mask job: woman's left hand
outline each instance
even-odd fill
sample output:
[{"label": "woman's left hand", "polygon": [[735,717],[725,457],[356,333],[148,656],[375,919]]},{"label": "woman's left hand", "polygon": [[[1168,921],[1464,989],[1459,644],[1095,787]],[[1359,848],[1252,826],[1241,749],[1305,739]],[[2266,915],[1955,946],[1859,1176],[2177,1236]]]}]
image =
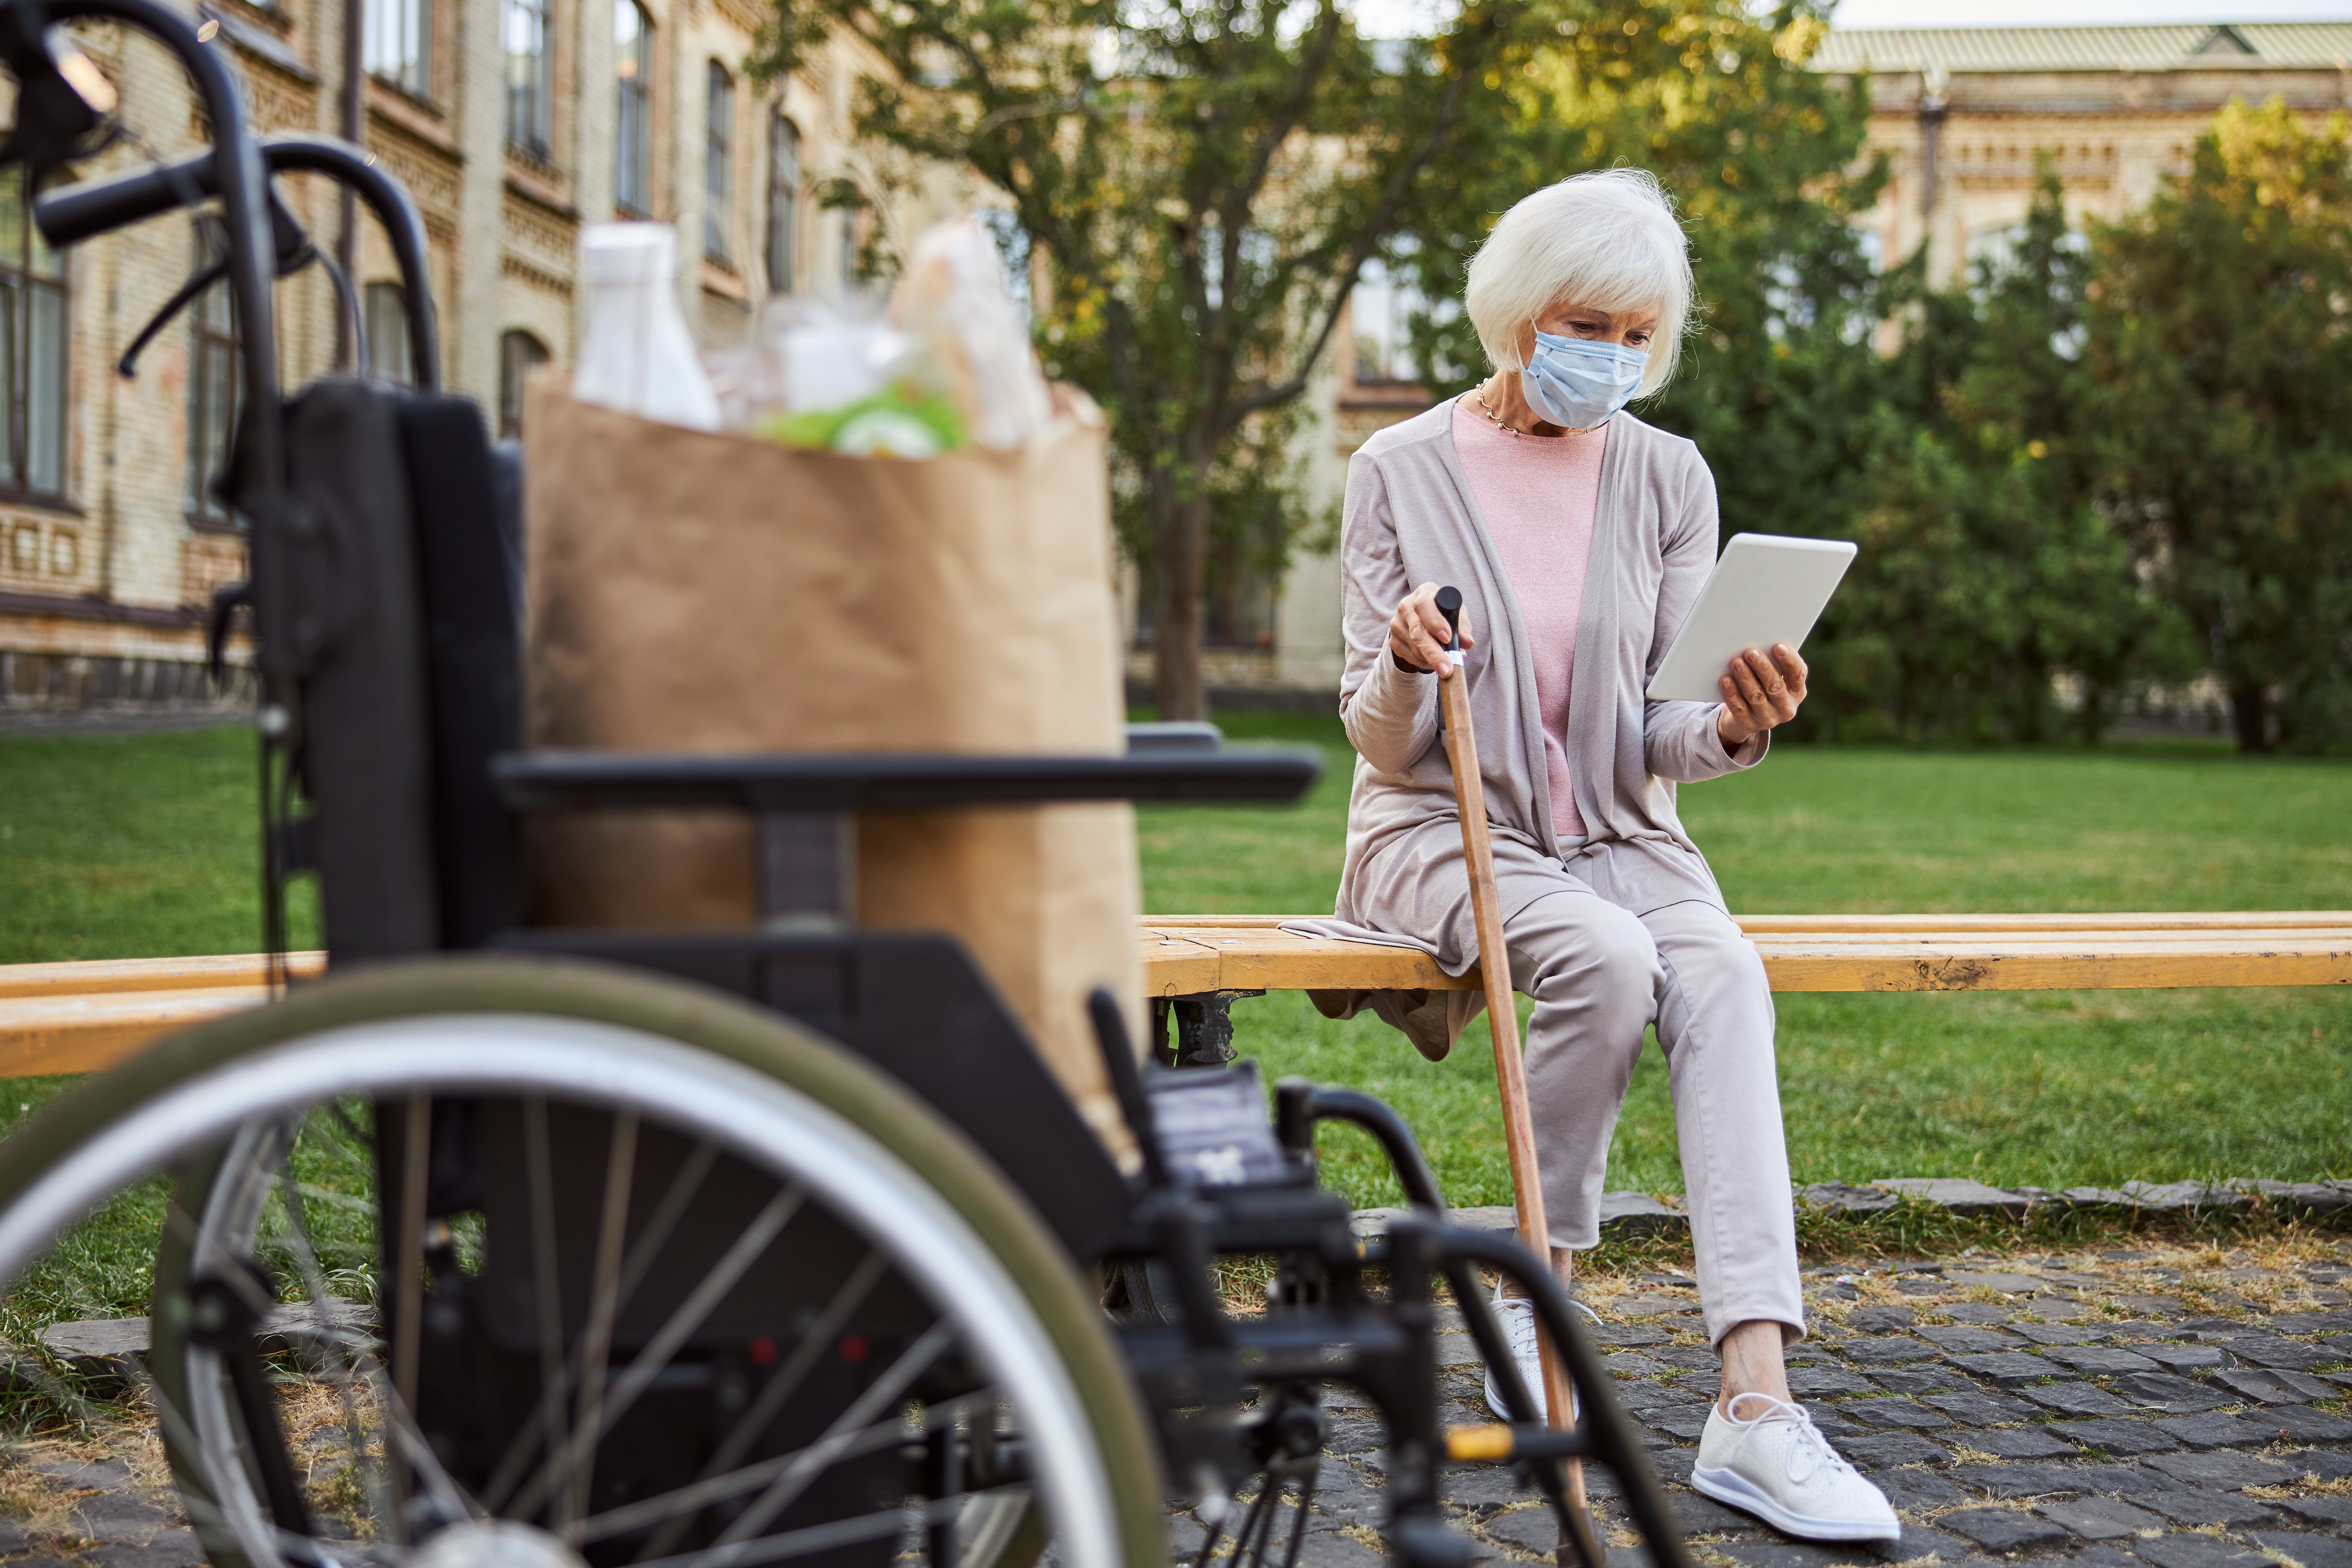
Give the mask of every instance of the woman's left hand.
[{"label": "woman's left hand", "polygon": [[1754,737],[1793,719],[1807,693],[1808,668],[1793,648],[1781,642],[1774,645],[1769,655],[1752,648],[1735,658],[1717,684],[1724,700],[1717,717],[1718,735],[1727,750],[1735,750]]}]

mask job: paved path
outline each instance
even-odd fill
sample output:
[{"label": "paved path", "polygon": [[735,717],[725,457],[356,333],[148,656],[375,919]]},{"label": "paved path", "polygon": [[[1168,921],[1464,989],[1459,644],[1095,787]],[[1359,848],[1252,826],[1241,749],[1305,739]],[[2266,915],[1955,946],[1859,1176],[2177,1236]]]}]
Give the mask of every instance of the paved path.
[{"label": "paved path", "polygon": [[[1885,1489],[1906,1522],[1904,1542],[1890,1552],[1800,1544],[1685,1489],[1696,1439],[1718,1384],[1688,1279],[1664,1274],[1589,1281],[1585,1292],[1607,1321],[1599,1333],[1622,1399],[1649,1434],[1651,1455],[1701,1562],[1759,1568],[1826,1568],[1848,1563],[2032,1561],[2091,1568],[2352,1568],[2352,1248],[2331,1244],[2250,1255],[2182,1249],[1909,1266],[1900,1272],[1808,1269],[1814,1333],[1790,1353],[1792,1387],[1843,1452]],[[1377,1563],[1381,1430],[1366,1414],[1339,1411],[1302,1565]],[[1473,1468],[1452,1476],[1446,1497],[1485,1561],[1542,1560],[1558,1542],[1549,1511],[1501,1471]],[[1445,1340],[1453,1420],[1486,1420],[1479,1370],[1465,1333]],[[1634,1546],[1610,1488],[1595,1470],[1595,1493],[1613,1549]],[[1180,1553],[1198,1546],[1200,1525],[1181,1514],[1174,1524]]]},{"label": "paved path", "polygon": [[[2331,1241],[2246,1253],[2180,1249],[1897,1266],[1895,1272],[1809,1269],[1815,1331],[1791,1356],[1793,1386],[1842,1450],[1885,1489],[1906,1518],[1905,1542],[1891,1552],[1796,1544],[1675,1484],[1672,1498],[1700,1560],[1721,1568],[1821,1568],[1889,1561],[2047,1564],[2049,1568],[2352,1568],[2352,1247]],[[0,1474],[0,1555],[38,1563],[72,1558],[106,1568],[187,1568],[199,1555],[169,1496],[151,1434],[127,1429],[112,1443],[73,1451],[37,1444]],[[1658,1273],[1587,1280],[1620,1394],[1650,1434],[1653,1461],[1670,1484],[1686,1481],[1695,1442],[1717,1384],[1687,1279]],[[1378,1563],[1381,1431],[1360,1401],[1334,1389],[1331,1438],[1301,1564],[1320,1568]],[[1548,1512],[1506,1472],[1473,1468],[1449,1477],[1446,1499],[1484,1561],[1541,1561],[1557,1542]],[[1471,1342],[1455,1321],[1444,1343],[1451,1420],[1486,1420]],[[1603,1525],[1629,1568],[1643,1563],[1610,1489],[1595,1472]],[[1202,1527],[1181,1510],[1171,1521],[1180,1564],[1197,1551]]]}]

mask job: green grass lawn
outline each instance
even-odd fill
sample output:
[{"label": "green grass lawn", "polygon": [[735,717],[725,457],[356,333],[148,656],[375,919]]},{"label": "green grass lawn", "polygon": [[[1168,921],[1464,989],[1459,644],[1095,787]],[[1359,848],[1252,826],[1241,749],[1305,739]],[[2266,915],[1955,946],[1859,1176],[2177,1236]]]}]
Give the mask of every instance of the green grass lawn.
[{"label": "green grass lawn", "polygon": [[[2051,1185],[2233,1176],[2352,1176],[2352,993],[2301,990],[1781,996],[1782,1094],[1799,1181],[1950,1173]],[[1684,816],[1740,911],[2352,908],[2352,766],[2241,760],[2203,747],[2116,747],[2101,751],[1922,752],[1784,747],[1756,772],[1685,789]],[[252,950],[258,936],[252,737],[236,729],[125,738],[0,738],[0,963]],[[1309,802],[1286,810],[1149,808],[1140,820],[1147,908],[1155,912],[1328,910],[1339,868],[1350,755],[1332,720],[1237,714],[1226,722],[1235,739],[1318,744],[1330,767]],[[1455,1202],[1507,1202],[1488,1041],[1482,1025],[1443,1066],[1431,1067],[1375,1018],[1332,1025],[1294,994],[1239,1004],[1240,1042],[1267,1070],[1358,1085],[1391,1100],[1415,1123]],[[1610,1164],[1611,1187],[1669,1192],[1681,1186],[1662,1063],[1653,1050],[1637,1074]],[[1393,1201],[1370,1147],[1338,1131],[1326,1138],[1335,1176],[1359,1202]],[[0,1129],[47,1089],[26,1084],[0,1102]]]},{"label": "green grass lawn", "polygon": [[[2352,992],[2297,990],[1784,995],[1779,998],[1782,1092],[1794,1173],[1799,1181],[1959,1174],[2003,1184],[2067,1185],[2238,1176],[2302,1179],[2352,1175]],[[2078,751],[1931,752],[1789,746],[1755,771],[1683,790],[1685,822],[1715,865],[1735,911],[2352,909],[2352,767],[2252,759],[2192,745]],[[1321,746],[1328,771],[1309,802],[1288,812],[1151,808],[1141,816],[1146,904],[1150,912],[1329,910],[1338,880],[1351,756],[1334,720],[1237,714],[1225,721],[1229,735]],[[1272,1077],[1294,1073],[1368,1089],[1407,1112],[1454,1202],[1508,1203],[1488,1034],[1476,1025],[1444,1065],[1431,1066],[1376,1018],[1331,1024],[1295,994],[1237,1003],[1238,1041]],[[1612,1189],[1681,1190],[1663,1058],[1651,1048],[1637,1071],[1610,1161]],[[1370,1142],[1337,1131],[1325,1136],[1332,1175],[1360,1202],[1400,1201]]]}]

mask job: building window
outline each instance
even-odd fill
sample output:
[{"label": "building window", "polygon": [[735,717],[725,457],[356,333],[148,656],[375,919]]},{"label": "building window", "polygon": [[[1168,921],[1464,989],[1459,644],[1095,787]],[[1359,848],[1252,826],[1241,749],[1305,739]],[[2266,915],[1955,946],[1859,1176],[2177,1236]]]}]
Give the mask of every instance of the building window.
[{"label": "building window", "polygon": [[769,126],[768,206],[765,257],[768,290],[773,295],[790,294],[795,286],[795,257],[802,177],[799,132],[792,121],[780,111],[772,114]]},{"label": "building window", "polygon": [[1407,273],[1376,257],[1367,261],[1350,295],[1349,310],[1353,332],[1355,383],[1367,385],[1415,384],[1421,376],[1412,351],[1411,325],[1414,316],[1427,311],[1427,303]]},{"label": "building window", "polygon": [[0,359],[5,359],[7,382],[6,465],[0,481],[22,491],[47,497],[60,496],[64,490],[67,419],[68,290],[63,260],[44,243],[26,216],[25,171],[21,166],[0,172]]},{"label": "building window", "polygon": [[728,237],[733,225],[733,184],[732,150],[735,91],[732,78],[717,60],[709,62],[704,222],[705,255],[722,265],[731,259]]},{"label": "building window", "polygon": [[551,120],[554,92],[552,31],[550,13],[551,0],[504,0],[506,70],[506,136],[510,146],[543,159],[549,155],[552,139]]},{"label": "building window", "polygon": [[363,295],[365,324],[373,374],[378,378],[403,386],[413,384],[414,377],[404,288],[398,283],[382,281],[366,284]]},{"label": "building window", "polygon": [[501,440],[520,437],[525,385],[532,371],[548,361],[551,353],[545,345],[530,332],[512,329],[503,333],[500,340],[500,380],[499,436]]},{"label": "building window", "polygon": [[427,94],[429,60],[430,0],[367,0],[362,41],[364,67],[370,73],[421,98]]},{"label": "building window", "polygon": [[[226,466],[242,393],[242,372],[227,283],[222,281],[205,289],[192,306],[189,388],[189,447],[185,503],[190,519],[215,523],[231,521],[228,510],[212,492],[212,482]],[[218,219],[207,217],[197,225],[196,264],[199,270],[221,259],[226,248]]]},{"label": "building window", "polygon": [[653,60],[651,22],[636,0],[615,0],[614,37],[618,98],[615,188],[615,205],[627,216],[641,217],[651,214],[650,194]]}]

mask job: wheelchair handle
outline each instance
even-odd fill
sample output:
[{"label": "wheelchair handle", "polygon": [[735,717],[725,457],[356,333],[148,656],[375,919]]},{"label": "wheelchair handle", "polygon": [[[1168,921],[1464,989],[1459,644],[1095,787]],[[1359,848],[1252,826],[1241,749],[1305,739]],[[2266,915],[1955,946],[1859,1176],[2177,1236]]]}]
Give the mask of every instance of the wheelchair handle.
[{"label": "wheelchair handle", "polygon": [[[269,173],[319,173],[352,187],[384,228],[403,278],[412,363],[418,390],[430,395],[441,387],[437,328],[430,288],[425,228],[411,196],[399,184],[350,143],[330,137],[292,133],[262,138],[258,147]],[[207,152],[176,163],[107,180],[86,182],[42,193],[33,203],[33,218],[48,245],[60,248],[208,199],[218,194],[217,161]]]},{"label": "wheelchair handle", "polygon": [[287,468],[273,313],[275,245],[268,203],[268,176],[257,143],[247,123],[243,93],[225,49],[214,49],[198,37],[193,21],[162,0],[7,0],[26,37],[39,38],[49,26],[83,19],[127,26],[148,35],[178,58],[192,78],[210,124],[215,146],[203,159],[213,173],[226,231],[227,277],[250,411],[240,426],[240,463],[249,489],[258,494],[280,491],[286,482]]}]

